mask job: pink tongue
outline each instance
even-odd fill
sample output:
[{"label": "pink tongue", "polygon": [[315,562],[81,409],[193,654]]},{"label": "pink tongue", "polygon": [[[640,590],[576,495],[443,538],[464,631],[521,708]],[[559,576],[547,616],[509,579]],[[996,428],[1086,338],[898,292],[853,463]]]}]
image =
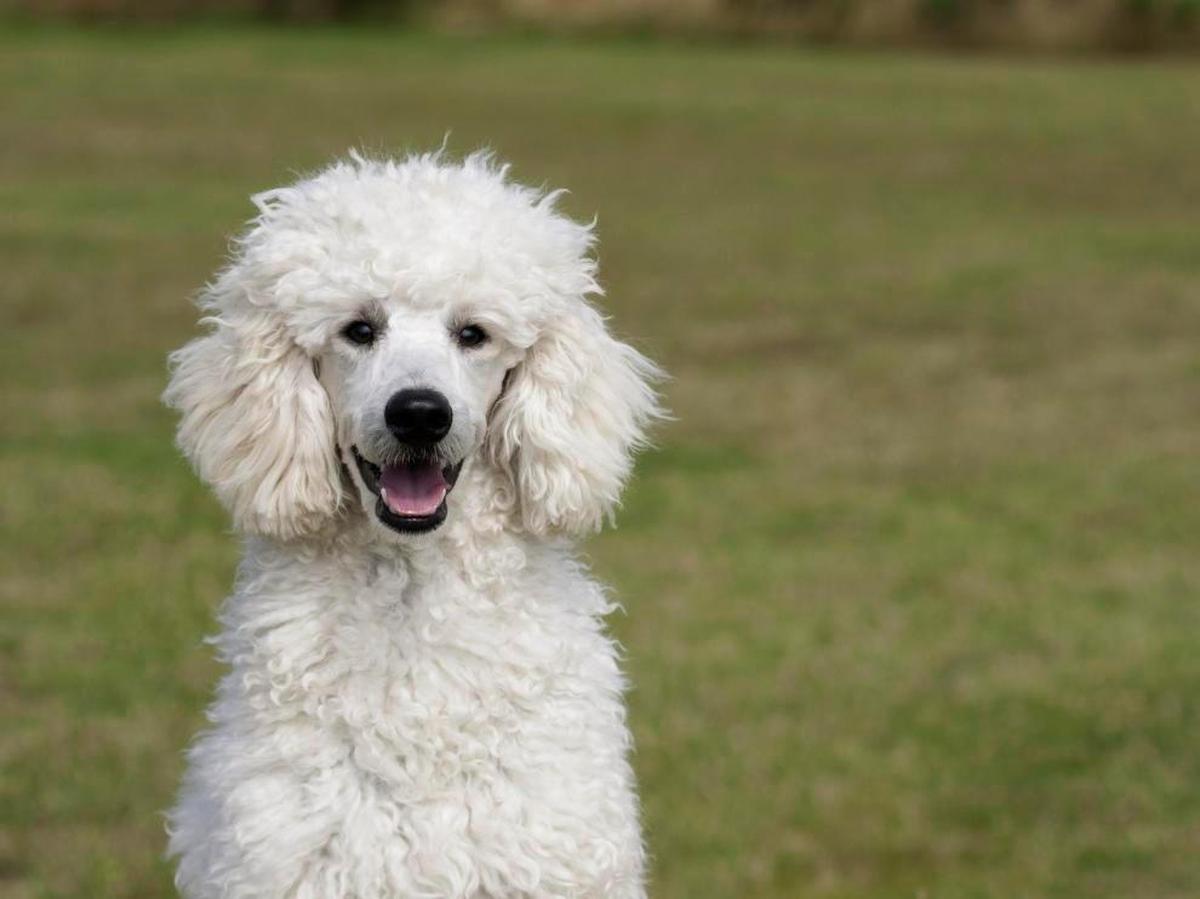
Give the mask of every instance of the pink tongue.
[{"label": "pink tongue", "polygon": [[440,468],[435,465],[397,467],[389,466],[382,468],[379,480],[380,492],[384,502],[394,514],[408,516],[426,516],[435,512],[445,497],[448,487]]}]

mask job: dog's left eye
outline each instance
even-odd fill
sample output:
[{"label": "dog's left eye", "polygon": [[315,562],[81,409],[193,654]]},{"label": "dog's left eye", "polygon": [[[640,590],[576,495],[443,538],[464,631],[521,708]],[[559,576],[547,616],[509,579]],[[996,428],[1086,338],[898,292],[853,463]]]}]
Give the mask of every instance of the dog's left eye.
[{"label": "dog's left eye", "polygon": [[469,324],[460,328],[455,335],[460,347],[469,348],[478,346],[485,342],[489,338],[485,330],[477,325]]},{"label": "dog's left eye", "polygon": [[358,345],[369,345],[374,342],[376,334],[374,326],[368,322],[363,320],[356,320],[344,327],[341,332],[344,337],[351,342]]}]

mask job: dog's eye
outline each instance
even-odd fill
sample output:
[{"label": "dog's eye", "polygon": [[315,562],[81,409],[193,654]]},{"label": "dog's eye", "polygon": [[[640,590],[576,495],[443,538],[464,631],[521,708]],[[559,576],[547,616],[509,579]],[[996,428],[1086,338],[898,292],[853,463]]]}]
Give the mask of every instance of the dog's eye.
[{"label": "dog's eye", "polygon": [[374,326],[369,322],[362,320],[356,320],[344,327],[341,333],[346,339],[355,344],[364,346],[369,345],[374,342],[376,334]]},{"label": "dog's eye", "polygon": [[456,334],[456,338],[460,346],[464,348],[470,348],[478,346],[487,341],[488,336],[485,330],[477,325],[469,324],[460,328]]}]

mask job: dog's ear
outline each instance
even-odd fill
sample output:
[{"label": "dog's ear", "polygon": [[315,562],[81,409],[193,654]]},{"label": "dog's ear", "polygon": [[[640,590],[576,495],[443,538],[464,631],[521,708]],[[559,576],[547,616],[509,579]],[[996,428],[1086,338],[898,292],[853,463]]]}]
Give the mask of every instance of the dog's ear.
[{"label": "dog's ear", "polygon": [[261,308],[231,310],[210,292],[204,305],[225,312],[207,319],[214,331],[193,341],[171,355],[172,376],[163,400],[182,413],[177,435],[178,445],[232,515],[235,526],[244,532],[289,539],[317,532],[337,513],[342,497],[340,466],[336,452],[332,411],[326,392],[317,379],[313,360],[289,337],[275,315]]},{"label": "dog's ear", "polygon": [[663,415],[653,383],[663,376],[657,366],[634,348],[611,337],[599,312],[580,297],[550,319],[523,359],[511,372],[489,422],[488,450],[492,460],[510,479],[524,527],[537,535],[557,532],[578,535],[599,529],[612,514],[631,468],[632,453],[643,444],[646,424]]}]

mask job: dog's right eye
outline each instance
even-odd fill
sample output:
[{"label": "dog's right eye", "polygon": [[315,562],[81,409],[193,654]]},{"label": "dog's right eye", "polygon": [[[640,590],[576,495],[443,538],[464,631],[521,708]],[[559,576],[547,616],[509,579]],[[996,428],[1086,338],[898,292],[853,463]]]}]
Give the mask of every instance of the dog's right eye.
[{"label": "dog's right eye", "polygon": [[356,320],[347,325],[341,332],[344,337],[352,343],[364,346],[369,345],[374,342],[376,334],[374,326],[369,322],[362,320]]}]

